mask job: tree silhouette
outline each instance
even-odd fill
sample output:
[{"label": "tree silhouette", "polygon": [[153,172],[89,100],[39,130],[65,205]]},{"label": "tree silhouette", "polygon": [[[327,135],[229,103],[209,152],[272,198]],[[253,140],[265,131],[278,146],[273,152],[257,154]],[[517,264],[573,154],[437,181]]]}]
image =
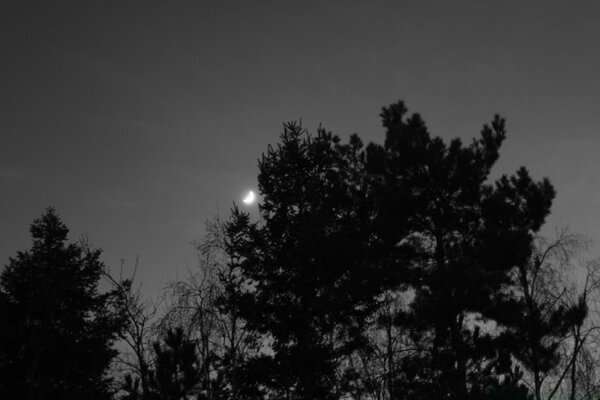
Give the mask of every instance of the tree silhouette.
[{"label": "tree silhouette", "polygon": [[598,261],[586,261],[584,271],[576,268],[586,244],[584,238],[562,231],[552,241],[542,238],[537,238],[528,263],[521,266],[518,271],[519,289],[522,312],[513,313],[511,328],[517,350],[514,355],[530,373],[531,385],[535,400],[561,398],[562,393],[568,393],[570,399],[592,397],[598,392],[597,368],[593,363],[590,351],[595,352],[597,322],[593,320],[592,315],[597,305],[598,288],[600,284],[598,273]]},{"label": "tree silhouette", "polygon": [[245,257],[252,253],[252,234],[256,226],[251,224],[248,215],[240,212],[238,208],[234,207],[230,218],[225,221],[216,220],[208,226],[209,234],[201,248],[207,251],[209,247],[219,251],[224,258],[219,264],[217,273],[220,290],[215,302],[218,310],[220,325],[221,351],[217,352],[216,360],[221,389],[220,392],[221,398],[234,399],[260,399],[262,392],[259,386],[262,379],[256,379],[255,373],[248,368],[247,361],[253,356],[259,353],[261,344],[258,336],[248,328],[246,321],[241,318],[241,314],[250,315],[254,312],[248,306],[253,302],[247,302],[248,297],[249,283],[247,279],[243,274],[243,267],[249,260]]},{"label": "tree silhouette", "polygon": [[[240,317],[238,312],[244,301],[243,297],[247,289],[245,280],[240,273],[240,265],[249,243],[244,230],[238,228],[248,226],[249,220],[246,215],[236,212],[231,219],[224,221],[216,218],[206,223],[206,235],[198,242],[194,243],[199,256],[197,269],[192,270],[185,279],[173,282],[169,285],[165,301],[164,315],[159,319],[157,329],[167,331],[173,326],[181,326],[187,342],[195,344],[196,360],[198,368],[199,380],[192,390],[200,399],[240,399],[259,398],[260,393],[256,371],[251,370],[245,362],[250,354],[256,354],[261,345],[256,334],[247,329],[246,322]],[[143,382],[140,370],[136,364],[130,376],[125,375],[124,390],[129,394],[127,399],[144,398]],[[157,356],[151,357],[145,365],[153,365],[157,363]],[[154,376],[155,371],[148,369],[149,375]],[[139,323],[133,326],[139,331]]]},{"label": "tree silhouette", "polygon": [[184,400],[190,391],[200,380],[200,376],[197,356],[195,350],[195,344],[187,340],[181,327],[168,330],[161,343],[157,342],[154,344],[155,366],[151,379],[151,384],[155,391],[154,395],[157,400]]},{"label": "tree silhouette", "polygon": [[54,209],[50,208],[41,218],[35,220],[30,229],[33,240],[32,248],[13,257],[0,275],[0,308],[4,326],[0,340],[0,397],[14,399],[110,399],[110,379],[105,374],[111,361],[117,352],[111,347],[124,325],[120,299],[116,292],[99,293],[97,286],[105,268],[99,258],[102,251],[91,248],[86,243],[66,244],[68,229],[62,222]]},{"label": "tree silhouette", "polygon": [[503,176],[492,186],[487,183],[488,176],[499,155],[499,149],[505,136],[504,120],[496,116],[491,125],[484,125],[480,138],[465,147],[458,138],[447,144],[440,138],[432,138],[420,116],[416,113],[406,119],[407,108],[400,102],[384,109],[381,115],[387,132],[384,146],[370,145],[367,151],[367,167],[373,178],[373,190],[378,203],[375,231],[393,256],[397,244],[406,243],[414,248],[414,256],[401,260],[397,267],[405,269],[406,282],[415,293],[409,311],[399,316],[400,323],[411,332],[418,352],[407,358],[399,370],[405,371],[399,389],[404,393],[412,393],[407,397],[465,399],[491,395],[488,390],[499,382],[509,382],[515,371],[506,365],[507,350],[496,333],[482,326],[493,321],[501,331],[506,308],[514,303],[509,290],[515,286],[514,271],[528,261],[534,233],[538,231],[549,212],[554,191],[548,180],[534,182],[523,167],[512,177]]},{"label": "tree silhouette", "polygon": [[[533,239],[549,212],[555,191],[548,180],[533,181],[524,167],[511,176],[502,176],[494,185],[487,182],[505,136],[504,120],[497,116],[481,130],[481,136],[466,147],[458,138],[447,144],[440,138],[431,137],[419,114],[408,117],[403,102],[384,108],[381,115],[387,132],[384,145],[371,144],[365,149],[356,134],[344,145],[339,138],[321,129],[313,137],[295,123],[286,124],[279,145],[269,148],[259,164],[259,186],[262,196],[260,225],[247,223],[237,226],[247,240],[240,268],[249,288],[239,309],[249,326],[270,341],[271,352],[253,360],[265,370],[265,385],[279,397],[305,399],[327,399],[371,389],[375,379],[383,379],[389,398],[456,399],[501,398],[511,396],[524,399],[530,396],[521,383],[522,372],[514,362],[510,312],[520,312],[523,306],[514,290],[519,287],[518,269],[529,262]],[[377,329],[385,329],[384,376],[364,376],[353,361],[374,351],[364,338],[368,320]],[[403,308],[382,314],[381,307],[390,307],[390,298],[403,299]],[[411,349],[396,357],[398,340],[392,335],[400,335]]]},{"label": "tree silhouette", "polygon": [[121,299],[123,312],[125,319],[124,328],[120,336],[121,341],[127,346],[128,350],[123,351],[118,358],[118,366],[123,373],[122,389],[129,394],[124,399],[132,400],[149,398],[151,391],[149,380],[152,367],[152,350],[154,334],[153,326],[159,311],[157,302],[147,299],[143,296],[141,285],[133,286],[138,265],[137,259],[132,276],[125,280],[122,275],[123,263],[121,267],[121,273],[118,278],[114,278],[110,274],[106,274],[106,278]]},{"label": "tree silhouette", "polygon": [[244,260],[240,267],[252,290],[244,299],[245,306],[239,311],[251,327],[272,341],[272,353],[255,360],[265,373],[265,384],[279,396],[287,398],[317,399],[337,398],[344,391],[338,383],[337,375],[341,360],[360,345],[362,326],[366,317],[375,307],[374,297],[382,290],[383,274],[378,264],[368,262],[371,252],[369,245],[369,213],[361,157],[362,144],[356,135],[352,137],[349,144],[343,145],[338,137],[321,129],[312,137],[296,123],[285,124],[280,144],[276,148],[270,147],[259,163],[259,185],[263,200],[260,206],[262,225],[246,228],[246,235],[251,243],[244,252],[238,249]]},{"label": "tree silhouette", "polygon": [[[204,260],[200,273],[174,285],[172,303],[163,321],[184,328],[169,332],[162,344],[155,346],[154,368],[148,372],[149,399],[180,399],[190,395],[202,399],[280,399],[475,400],[541,400],[544,381],[550,398],[564,388],[574,400],[577,387],[596,394],[592,344],[597,330],[588,317],[600,280],[593,267],[582,289],[559,295],[553,274],[545,275],[547,253],[535,244],[556,193],[548,180],[535,181],[523,167],[492,182],[490,176],[505,138],[505,121],[497,115],[467,146],[458,139],[447,141],[431,136],[422,118],[399,102],[383,109],[381,115],[386,134],[384,145],[371,143],[365,148],[356,134],[346,143],[320,127],[314,137],[296,123],[285,124],[279,145],[269,146],[259,163],[260,217],[256,223],[234,205],[229,219],[213,226],[212,233],[198,248]],[[133,378],[128,380],[132,400],[140,390]]]}]

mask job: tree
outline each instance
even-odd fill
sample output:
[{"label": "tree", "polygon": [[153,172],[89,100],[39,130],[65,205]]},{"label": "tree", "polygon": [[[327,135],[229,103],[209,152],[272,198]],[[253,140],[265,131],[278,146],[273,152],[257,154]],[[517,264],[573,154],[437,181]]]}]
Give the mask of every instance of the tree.
[{"label": "tree", "polygon": [[98,283],[104,271],[104,264],[100,261],[101,249],[92,249],[86,243],[66,244],[68,230],[53,208],[49,208],[41,218],[35,220],[30,229],[33,241],[30,251],[19,252],[15,258],[11,258],[0,275],[0,305],[4,328],[0,344],[0,393],[2,398],[21,399],[110,399],[110,379],[105,374],[117,351],[111,347],[123,327],[122,303],[117,293],[112,291],[104,293],[98,292]]},{"label": "tree", "polygon": [[208,224],[208,234],[206,240],[198,248],[205,252],[212,252],[220,254],[217,271],[217,275],[219,290],[215,302],[218,317],[219,335],[219,341],[217,353],[218,375],[222,386],[221,397],[233,400],[242,399],[256,399],[261,398],[262,392],[260,386],[261,379],[256,379],[256,372],[248,369],[247,360],[259,353],[261,344],[258,336],[248,328],[247,323],[240,314],[252,315],[253,311],[248,308],[246,303],[250,282],[243,276],[243,266],[247,260],[244,256],[251,252],[252,241],[248,239],[248,230],[253,231],[247,214],[241,213],[238,208],[234,206],[231,217],[227,221],[214,220],[212,224]]},{"label": "tree", "polygon": [[[432,138],[418,113],[406,118],[407,108],[400,102],[383,109],[382,118],[387,132],[384,146],[371,144],[365,149],[355,134],[347,145],[321,128],[314,137],[294,123],[286,124],[279,145],[270,147],[259,163],[259,186],[262,196],[260,224],[246,224],[239,228],[249,241],[239,266],[251,289],[246,294],[241,312],[250,327],[270,339],[272,353],[255,359],[269,372],[267,385],[277,397],[323,399],[337,398],[362,386],[353,384],[362,380],[350,357],[367,349],[364,333],[366,320],[378,320],[384,331],[384,382],[389,398],[472,399],[529,395],[521,383],[522,372],[514,362],[505,332],[509,323],[504,310],[520,311],[518,299],[511,293],[518,284],[514,272],[529,259],[533,237],[547,217],[555,193],[549,181],[535,182],[523,167],[513,176],[502,176],[493,186],[487,182],[505,136],[504,120],[496,116],[491,125],[485,125],[480,137],[466,147],[456,138],[448,144],[438,137]],[[395,315],[381,317],[387,291],[409,302]],[[395,356],[397,341],[393,334],[411,342],[411,349],[401,358]]]},{"label": "tree", "polygon": [[[519,278],[524,312],[515,316],[515,324],[517,340],[519,347],[516,357],[529,369],[536,399],[545,399],[562,398],[566,395],[570,400],[592,398],[598,394],[597,356],[598,324],[592,313],[597,310],[598,292],[600,285],[599,266],[598,261],[582,261],[580,252],[586,248],[585,241],[581,238],[563,231],[552,242],[542,238],[537,239],[529,263],[519,270]],[[577,268],[578,261],[584,265]]]},{"label": "tree", "polygon": [[266,374],[264,385],[276,396],[291,399],[336,399],[345,392],[340,375],[341,362],[362,343],[362,332],[365,319],[376,307],[376,298],[386,287],[386,274],[395,272],[379,262],[371,262],[374,250],[370,244],[370,224],[371,208],[368,202],[362,156],[363,145],[358,136],[352,136],[348,144],[342,144],[339,138],[320,128],[314,137],[295,123],[285,124],[280,145],[270,147],[259,163],[259,186],[262,196],[260,207],[261,224],[239,224],[238,231],[243,232],[249,244],[237,251],[242,260],[239,266],[249,289],[239,310],[250,328],[263,335],[270,344],[271,355],[268,351],[253,360]]},{"label": "tree", "polygon": [[[561,275],[568,270],[575,253],[583,247],[582,238],[562,232],[555,241],[549,242],[540,237],[534,242],[528,263],[520,264],[516,272],[518,284],[517,291],[521,305],[521,312],[512,313],[512,323],[510,323],[510,335],[516,346],[515,356],[530,372],[534,399],[539,400],[544,398],[549,400],[555,396],[570,368],[571,362],[567,362],[565,366],[561,367],[561,351],[566,345],[571,331],[578,333],[587,315],[587,305],[584,297],[572,302],[568,298],[567,284]],[[553,371],[559,372],[559,378],[548,386],[547,393],[543,393],[544,385]],[[573,355],[575,359],[581,348],[574,333]]]},{"label": "tree", "polygon": [[[398,391],[408,397],[456,399],[487,398],[499,393],[526,393],[518,384],[520,372],[510,361],[510,349],[505,346],[498,334],[506,324],[505,311],[516,303],[510,292],[517,284],[513,277],[516,269],[528,261],[534,234],[539,230],[549,212],[554,193],[550,181],[533,182],[525,168],[520,168],[513,177],[503,176],[493,186],[487,183],[491,169],[498,158],[500,147],[505,137],[505,121],[496,115],[491,125],[485,125],[480,136],[467,147],[457,138],[447,144],[439,137],[431,137],[424,122],[418,114],[406,118],[407,108],[400,102],[383,109],[381,116],[387,132],[384,146],[372,144],[367,148],[367,168],[371,176],[377,212],[374,232],[391,260],[404,272],[403,283],[413,291],[414,297],[408,312],[400,313],[397,320],[412,336],[417,351],[404,359],[399,367]],[[396,256],[401,243],[412,246],[413,252],[409,258]],[[501,387],[510,382],[514,383],[513,388]]]},{"label": "tree", "polygon": [[123,375],[124,380],[121,389],[128,393],[127,399],[133,400],[138,399],[149,399],[151,391],[149,379],[153,365],[152,352],[154,333],[153,325],[156,321],[158,313],[158,303],[143,297],[141,284],[135,289],[133,285],[139,261],[136,259],[133,273],[131,277],[127,279],[122,278],[123,262],[121,266],[121,273],[117,279],[106,272],[105,277],[119,296],[122,302],[125,319],[124,328],[119,337],[129,349],[118,355],[118,366]]},{"label": "tree", "polygon": [[198,365],[198,359],[195,350],[195,344],[187,339],[181,326],[167,331],[162,341],[154,343],[155,369],[151,375],[150,383],[154,391],[151,399],[162,400],[185,400],[187,396],[192,389],[200,380],[200,369]]},{"label": "tree", "polygon": [[[261,346],[255,335],[247,329],[246,324],[238,315],[238,308],[243,302],[242,297],[246,290],[246,283],[240,274],[241,253],[247,244],[245,234],[237,228],[247,225],[249,219],[241,213],[235,211],[233,217],[225,221],[216,218],[206,223],[206,235],[195,244],[199,257],[198,268],[190,271],[186,279],[169,284],[166,312],[159,322],[166,331],[171,326],[181,326],[189,342],[195,343],[200,377],[195,389],[203,399],[246,399],[258,397],[260,392],[257,386],[258,380],[247,375],[256,373],[246,368],[245,360]],[[133,391],[128,383],[129,392]]]}]

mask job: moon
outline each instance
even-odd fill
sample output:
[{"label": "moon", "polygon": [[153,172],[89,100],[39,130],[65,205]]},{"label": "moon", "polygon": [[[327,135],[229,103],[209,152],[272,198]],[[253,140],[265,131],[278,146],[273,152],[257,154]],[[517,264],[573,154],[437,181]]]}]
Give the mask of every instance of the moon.
[{"label": "moon", "polygon": [[251,190],[250,190],[243,199],[243,203],[247,205],[251,205],[255,201],[256,197],[253,191]]}]

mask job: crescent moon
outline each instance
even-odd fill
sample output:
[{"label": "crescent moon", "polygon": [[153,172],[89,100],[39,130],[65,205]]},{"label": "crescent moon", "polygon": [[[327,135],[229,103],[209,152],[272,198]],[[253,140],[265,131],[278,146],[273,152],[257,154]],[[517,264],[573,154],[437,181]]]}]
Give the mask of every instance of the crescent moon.
[{"label": "crescent moon", "polygon": [[247,195],[243,198],[242,202],[248,205],[252,204],[255,200],[256,197],[253,191],[249,191]]}]

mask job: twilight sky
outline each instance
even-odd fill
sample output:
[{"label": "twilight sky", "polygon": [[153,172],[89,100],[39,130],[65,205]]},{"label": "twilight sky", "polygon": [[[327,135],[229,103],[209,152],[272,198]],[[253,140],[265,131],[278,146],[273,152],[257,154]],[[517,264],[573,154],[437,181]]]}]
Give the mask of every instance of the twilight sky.
[{"label": "twilight sky", "polygon": [[433,135],[470,141],[496,112],[507,118],[508,137],[493,176],[511,172],[525,164],[535,178],[549,177],[558,191],[547,231],[568,225],[574,231],[600,241],[600,3],[584,1],[274,1],[36,1],[4,0],[0,6],[0,263],[30,246],[29,224],[50,205],[55,206],[76,239],[85,232],[93,244],[104,249],[104,261],[116,271],[122,258],[131,266],[137,254],[141,257],[138,275],[150,295],[197,264],[191,242],[202,237],[205,220],[218,213],[225,217],[234,200],[240,204],[243,191],[256,187],[257,160],[268,144],[276,142],[284,121],[300,119],[311,132],[320,124],[345,139],[355,131],[366,141],[383,142],[384,134],[378,115],[382,107],[403,98],[410,110],[421,113]]}]

